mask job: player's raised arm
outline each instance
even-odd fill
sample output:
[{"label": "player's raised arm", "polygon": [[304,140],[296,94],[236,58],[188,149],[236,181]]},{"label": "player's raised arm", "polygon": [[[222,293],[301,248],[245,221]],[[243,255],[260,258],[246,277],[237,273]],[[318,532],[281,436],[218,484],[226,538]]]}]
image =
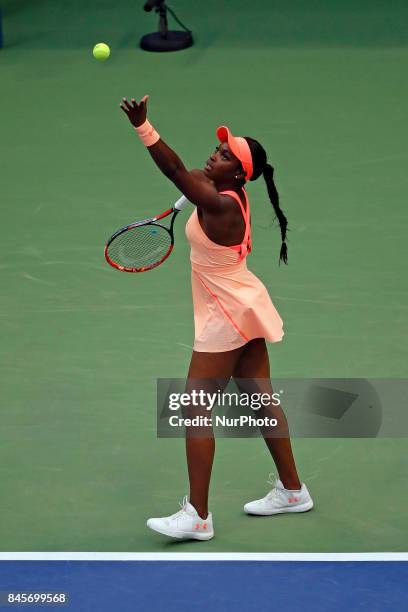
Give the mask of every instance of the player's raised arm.
[{"label": "player's raised arm", "polygon": [[221,198],[211,181],[203,181],[197,174],[196,170],[189,172],[179,157],[162,139],[147,119],[147,102],[148,98],[146,94],[138,104],[134,98],[130,102],[124,97],[120,106],[138,133],[142,141],[146,145],[153,160],[166,177],[170,179],[186,197],[192,203],[209,211],[216,212],[221,209]]}]

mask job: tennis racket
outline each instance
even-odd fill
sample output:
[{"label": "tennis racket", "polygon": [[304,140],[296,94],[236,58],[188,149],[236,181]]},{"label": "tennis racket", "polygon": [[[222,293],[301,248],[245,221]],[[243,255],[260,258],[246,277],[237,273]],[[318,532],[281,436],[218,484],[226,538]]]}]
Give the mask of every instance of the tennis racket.
[{"label": "tennis racket", "polygon": [[[170,255],[174,246],[174,236],[173,229],[175,218],[189,201],[183,196],[169,209],[157,216],[132,223],[117,230],[106,243],[104,252],[106,260],[111,266],[125,272],[144,272],[152,269],[162,264]],[[172,214],[168,228],[161,221]]]}]

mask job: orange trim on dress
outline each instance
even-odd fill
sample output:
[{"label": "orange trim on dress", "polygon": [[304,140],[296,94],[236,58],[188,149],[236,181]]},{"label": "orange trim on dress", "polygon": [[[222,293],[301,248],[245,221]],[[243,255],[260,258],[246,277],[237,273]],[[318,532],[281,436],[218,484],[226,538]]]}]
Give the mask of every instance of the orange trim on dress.
[{"label": "orange trim on dress", "polygon": [[247,342],[250,340],[240,329],[226,309],[221,303],[219,299],[204,282],[196,271],[193,271],[207,291],[217,303],[224,314],[229,320],[233,326],[242,338]]},{"label": "orange trim on dress", "polygon": [[238,245],[230,246],[226,247],[237,252],[239,256],[238,262],[243,260],[246,256],[252,250],[250,230],[250,209],[249,202],[246,191],[243,187],[242,190],[245,196],[246,204],[246,210],[244,207],[237,193],[231,190],[226,190],[218,193],[225,195],[228,195],[234,198],[239,205],[243,216],[245,221],[245,231],[243,241]]}]

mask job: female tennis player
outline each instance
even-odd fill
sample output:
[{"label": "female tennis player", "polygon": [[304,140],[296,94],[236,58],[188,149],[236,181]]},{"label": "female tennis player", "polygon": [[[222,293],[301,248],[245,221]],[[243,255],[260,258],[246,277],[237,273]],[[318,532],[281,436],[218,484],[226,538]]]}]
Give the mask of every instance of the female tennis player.
[{"label": "female tennis player", "polygon": [[[253,380],[271,394],[270,368],[266,342],[279,342],[283,336],[283,323],[264,286],[247,268],[246,257],[251,250],[250,221],[250,206],[244,186],[262,175],[265,181],[269,197],[279,222],[282,240],[279,261],[287,262],[287,247],[286,242],[287,220],[279,205],[279,197],[273,179],[274,169],[269,165],[265,151],[257,141],[249,137],[235,137],[225,125],[217,129],[218,145],[203,169],[187,170],[180,158],[160,137],[147,119],[147,101],[149,96],[144,96],[140,101],[123,99],[120,105],[158,167],[195,206],[186,226],[186,234],[191,246],[192,284],[195,330],[195,340],[188,375],[188,389],[201,388],[204,381],[218,389],[220,380],[226,382],[232,377],[237,380]],[[157,532],[179,539],[210,540],[214,534],[212,514],[208,510],[208,495],[215,448],[212,427],[203,427],[199,435],[186,427],[186,451],[190,488],[189,497],[185,496],[180,510],[171,516],[149,519],[146,525]],[[289,512],[305,512],[314,506],[305,483],[300,482],[293,457],[286,419],[281,407],[273,407],[273,413],[279,423],[280,437],[268,435],[267,428],[260,428],[280,476],[271,482],[272,488],[265,497],[245,504],[244,509],[247,514],[268,515]],[[268,413],[266,409],[257,413],[257,418]]]}]

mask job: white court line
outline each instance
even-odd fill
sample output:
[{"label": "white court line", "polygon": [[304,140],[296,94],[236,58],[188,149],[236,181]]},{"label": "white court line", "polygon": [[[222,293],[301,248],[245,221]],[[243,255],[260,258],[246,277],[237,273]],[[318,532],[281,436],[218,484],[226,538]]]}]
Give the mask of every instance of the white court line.
[{"label": "white court line", "polygon": [[367,562],[384,561],[408,561],[408,552],[380,552],[358,553],[152,553],[146,552],[142,553],[100,552],[0,552],[0,561],[124,561],[309,561],[313,562],[322,561],[342,562],[349,561]]}]

